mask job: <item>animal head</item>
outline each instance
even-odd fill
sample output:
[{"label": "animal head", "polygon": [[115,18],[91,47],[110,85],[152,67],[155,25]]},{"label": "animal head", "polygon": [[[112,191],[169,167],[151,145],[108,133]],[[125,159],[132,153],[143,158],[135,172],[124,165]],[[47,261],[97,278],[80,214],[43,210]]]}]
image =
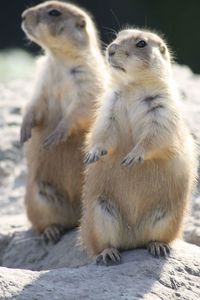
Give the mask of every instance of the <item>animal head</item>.
[{"label": "animal head", "polygon": [[123,30],[118,34],[116,38],[108,47],[106,53],[107,60],[111,68],[111,71],[113,74],[121,77],[134,78],[136,74],[155,71],[158,74],[164,70],[170,68],[171,57],[167,46],[163,39],[154,33],[137,29],[126,29],[128,30]]},{"label": "animal head", "polygon": [[48,1],[28,9],[23,12],[22,17],[22,28],[26,34],[28,38],[36,43],[45,49],[70,50],[75,53],[81,49],[87,48],[93,44],[97,45],[96,30],[94,25],[91,19],[88,14],[83,10],[76,6],[71,4],[58,1]]}]

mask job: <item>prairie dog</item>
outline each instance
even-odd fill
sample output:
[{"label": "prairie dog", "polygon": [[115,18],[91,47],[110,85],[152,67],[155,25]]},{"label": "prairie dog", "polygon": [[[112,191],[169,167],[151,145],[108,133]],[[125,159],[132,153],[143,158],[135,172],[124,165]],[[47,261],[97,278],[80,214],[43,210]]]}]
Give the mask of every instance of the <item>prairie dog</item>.
[{"label": "prairie dog", "polygon": [[42,47],[46,53],[40,62],[34,93],[23,120],[21,131],[21,143],[28,141],[26,152],[28,164],[28,175],[25,201],[28,217],[34,227],[39,233],[43,233],[46,240],[58,241],[65,229],[71,228],[77,225],[80,217],[80,202],[83,174],[82,146],[85,134],[91,123],[93,105],[104,89],[104,61],[100,51],[98,37],[95,26],[90,16],[85,11],[74,5],[56,1],[49,1],[26,10],[22,15],[22,27],[28,38]]},{"label": "prairie dog", "polygon": [[83,198],[83,214],[81,222],[80,233],[81,240],[90,256],[96,256],[96,262],[100,264],[107,264],[120,261],[120,250],[146,247],[153,256],[167,256],[170,251],[170,243],[181,235],[183,219],[195,183],[197,172],[197,163],[194,142],[183,121],[176,92],[172,82],[170,53],[166,44],[159,36],[151,32],[135,29],[128,29],[120,32],[117,37],[107,49],[107,60],[110,66],[112,84],[104,96],[95,121],[87,137],[85,164],[92,164],[87,167]]}]

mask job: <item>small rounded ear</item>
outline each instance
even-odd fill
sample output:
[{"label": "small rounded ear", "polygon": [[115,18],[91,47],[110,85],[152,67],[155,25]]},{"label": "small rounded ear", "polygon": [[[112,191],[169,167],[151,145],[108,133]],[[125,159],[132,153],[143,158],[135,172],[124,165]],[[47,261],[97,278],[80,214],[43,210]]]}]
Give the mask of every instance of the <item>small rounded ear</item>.
[{"label": "small rounded ear", "polygon": [[166,53],[166,46],[162,44],[160,44],[160,48],[159,46],[161,54],[165,55]]},{"label": "small rounded ear", "polygon": [[86,26],[86,21],[83,17],[79,17],[79,19],[77,21],[76,26],[79,28],[84,29]]}]

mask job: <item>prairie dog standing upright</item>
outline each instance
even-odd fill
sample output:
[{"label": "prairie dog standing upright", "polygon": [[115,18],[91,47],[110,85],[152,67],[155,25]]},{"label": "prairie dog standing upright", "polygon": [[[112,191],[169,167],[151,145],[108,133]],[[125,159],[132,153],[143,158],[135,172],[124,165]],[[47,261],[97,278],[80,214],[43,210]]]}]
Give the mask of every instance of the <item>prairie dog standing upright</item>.
[{"label": "prairie dog standing upright", "polygon": [[166,256],[170,250],[169,244],[181,234],[183,219],[195,182],[197,172],[197,162],[193,140],[183,122],[175,90],[172,83],[170,54],[165,42],[156,34],[138,29],[128,29],[120,32],[115,40],[107,49],[107,59],[111,68],[112,83],[110,89],[104,97],[96,119],[87,138],[85,164],[95,163],[87,167],[83,199],[83,213],[80,231],[82,242],[89,254],[97,257],[97,263],[120,262],[120,257],[118,250],[140,247],[147,247],[150,253],[155,256]]},{"label": "prairie dog standing upright", "polygon": [[29,39],[41,46],[44,50],[45,54],[40,63],[39,72],[32,100],[25,114],[21,130],[21,143],[28,141],[27,146],[28,176],[25,200],[28,217],[36,230],[40,233],[44,233],[45,238],[57,242],[64,230],[76,226],[80,217],[80,201],[83,175],[82,146],[85,134],[90,125],[93,105],[104,89],[104,61],[100,51],[98,38],[95,26],[91,18],[85,11],[74,5],[56,1],[49,1],[26,10],[22,15],[22,27]]}]

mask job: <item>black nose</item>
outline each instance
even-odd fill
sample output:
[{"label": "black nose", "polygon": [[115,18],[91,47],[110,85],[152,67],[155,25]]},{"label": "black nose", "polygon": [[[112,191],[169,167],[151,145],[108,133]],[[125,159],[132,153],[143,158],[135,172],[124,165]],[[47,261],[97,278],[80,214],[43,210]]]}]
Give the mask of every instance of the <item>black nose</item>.
[{"label": "black nose", "polygon": [[116,52],[117,46],[116,44],[111,44],[108,49],[108,52],[109,56],[114,56]]}]

